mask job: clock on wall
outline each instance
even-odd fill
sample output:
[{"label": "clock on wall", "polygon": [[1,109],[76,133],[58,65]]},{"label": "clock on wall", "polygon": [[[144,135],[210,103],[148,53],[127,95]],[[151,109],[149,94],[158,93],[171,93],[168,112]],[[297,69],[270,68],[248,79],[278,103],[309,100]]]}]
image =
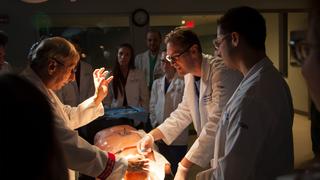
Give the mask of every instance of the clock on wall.
[{"label": "clock on wall", "polygon": [[135,25],[141,27],[147,25],[149,22],[149,15],[147,11],[143,9],[136,9],[132,14],[132,21],[134,24]]}]

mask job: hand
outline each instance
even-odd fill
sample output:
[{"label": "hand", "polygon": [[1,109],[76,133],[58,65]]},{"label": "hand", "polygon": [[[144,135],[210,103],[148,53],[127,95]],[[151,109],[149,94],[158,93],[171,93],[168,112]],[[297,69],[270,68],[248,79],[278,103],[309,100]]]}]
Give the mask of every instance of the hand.
[{"label": "hand", "polygon": [[146,134],[137,144],[137,151],[141,154],[145,155],[152,151],[152,148],[154,143],[154,139],[152,135],[148,134]]},{"label": "hand", "polygon": [[109,72],[104,69],[105,68],[101,68],[99,69],[95,69],[93,73],[93,76],[95,88],[95,101],[96,105],[100,104],[103,99],[107,96],[108,92],[108,86],[111,81],[112,81],[113,77],[114,76],[111,76],[107,79],[105,79],[105,78]]},{"label": "hand", "polygon": [[145,172],[149,172],[149,160],[144,158],[143,156],[135,156],[133,157],[129,157],[128,160],[128,167],[127,171],[135,172],[139,172],[143,171]]},{"label": "hand", "polygon": [[185,167],[180,163],[179,162],[178,167],[176,174],[174,178],[174,180],[186,180],[188,175],[188,171],[189,169]]}]

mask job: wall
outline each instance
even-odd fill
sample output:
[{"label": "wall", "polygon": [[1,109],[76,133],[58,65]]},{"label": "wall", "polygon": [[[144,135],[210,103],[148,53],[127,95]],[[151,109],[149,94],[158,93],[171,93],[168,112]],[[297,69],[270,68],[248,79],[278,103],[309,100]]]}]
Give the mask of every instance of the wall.
[{"label": "wall", "polygon": [[[43,12],[50,15],[55,14],[71,14],[75,15],[80,14],[101,14],[124,15],[130,16],[134,9],[139,8],[144,8],[152,14],[209,14],[219,13],[234,6],[247,5],[263,10],[271,10],[300,9],[306,7],[305,1],[295,0],[288,1],[284,0],[270,0],[266,1],[258,0],[199,0],[160,0],[156,1],[144,0],[135,0],[137,1],[123,0],[112,1],[104,0],[77,0],[77,2],[73,3],[67,0],[47,0],[49,1],[41,4],[27,4],[17,0],[1,0],[0,7],[1,14],[9,14],[9,24],[2,25],[1,23],[0,28],[8,33],[10,40],[8,46],[8,54],[9,60],[17,70],[21,69],[26,63],[25,59],[29,48],[38,37],[35,24],[36,14]],[[144,39],[145,28],[131,27],[131,33],[135,33],[135,36],[131,39]],[[134,41],[139,51],[145,47],[145,41]]]},{"label": "wall", "polygon": [[[118,0],[113,2],[105,0],[79,0],[74,3],[67,0],[48,0],[48,2],[40,4],[27,4],[19,1],[7,0],[1,0],[0,7],[1,14],[9,14],[9,24],[0,24],[0,28],[8,33],[9,37],[8,52],[8,61],[15,67],[16,71],[22,70],[26,63],[26,56],[29,49],[38,36],[36,20],[39,15],[57,15],[61,16],[68,15],[78,16],[95,15],[119,15],[130,16],[134,9],[139,8],[144,8],[152,15],[162,15],[169,14],[184,15],[219,14],[231,7],[242,5],[248,5],[257,8],[266,12],[273,11],[291,11],[300,10],[306,7],[305,1],[295,0],[288,1],[284,0],[270,0],[266,1],[258,0],[197,0],[164,0],[158,1],[138,0],[134,1]],[[304,112],[308,112],[308,95],[305,83],[301,75],[300,68],[288,65],[288,76],[287,81],[290,87],[293,98],[294,105],[296,110]],[[278,40],[279,36],[278,31],[278,18],[276,13],[265,13],[263,14],[267,21],[268,34],[266,42],[267,52],[276,67],[278,67],[279,63]],[[132,26],[130,21],[130,29],[132,41],[138,52],[142,51],[145,47],[145,33],[147,27],[141,28]],[[288,17],[288,31],[295,30],[305,29],[306,25],[306,14],[298,13],[291,13]],[[204,45],[204,49],[209,52],[211,47],[211,36],[205,37],[204,35],[204,39],[209,39],[207,44]],[[290,59],[290,48],[287,55]],[[210,28],[214,34],[215,28]],[[41,23],[52,23],[49,18],[48,22]],[[209,26],[213,27],[214,23]]]},{"label": "wall", "polygon": [[[305,81],[302,76],[300,67],[295,67],[290,65],[291,52],[287,41],[288,51],[288,76],[286,80],[289,86],[291,93],[295,111],[304,114],[308,114],[308,105],[309,101],[307,87]],[[267,25],[267,30],[266,49],[268,56],[272,60],[275,67],[279,68],[279,29],[278,25],[279,21],[277,13],[264,13],[263,16],[265,17]],[[307,24],[307,13],[288,13],[288,42],[290,39],[290,31],[297,30],[306,30]]]},{"label": "wall", "polygon": [[266,44],[266,52],[268,56],[273,63],[276,68],[279,68],[279,32],[278,21],[279,21],[278,17],[278,13],[264,13],[263,15],[266,21],[267,33]]},{"label": "wall", "polygon": [[[301,67],[296,67],[292,66],[289,64],[291,56],[290,53],[290,47],[288,50],[288,78],[286,79],[291,91],[292,96],[295,110],[302,112],[308,112],[308,108],[309,100],[307,86],[303,77],[301,73]],[[307,14],[305,13],[289,13],[288,16],[288,40],[290,40],[290,31],[297,30],[306,30],[307,28]]]}]

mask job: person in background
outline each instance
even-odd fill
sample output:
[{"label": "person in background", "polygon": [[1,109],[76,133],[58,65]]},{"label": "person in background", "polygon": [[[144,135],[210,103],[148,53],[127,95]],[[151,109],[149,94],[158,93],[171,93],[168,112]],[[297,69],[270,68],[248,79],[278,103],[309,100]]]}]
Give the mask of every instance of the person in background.
[{"label": "person in background", "polygon": [[306,61],[303,64],[302,69],[302,73],[307,83],[310,95],[312,100],[311,108],[311,134],[313,145],[313,151],[315,155],[316,160],[319,161],[320,159],[320,136],[319,138],[320,132],[320,48],[317,46],[320,42],[320,27],[318,23],[320,22],[320,5],[319,1],[312,0],[311,5],[312,9],[309,15],[309,28],[307,39],[309,51],[308,57],[306,57]]},{"label": "person in background", "polygon": [[314,159],[305,165],[304,170],[299,171],[285,176],[279,177],[278,180],[318,180],[320,177],[319,138],[320,121],[319,117],[320,105],[320,46],[318,45],[320,41],[320,2],[316,0],[312,0],[308,2],[310,3],[309,22],[307,34],[307,42],[304,44],[295,44],[305,48],[296,48],[296,52],[303,55],[302,73],[306,81],[311,98],[312,103],[310,108],[311,120],[311,125],[312,149],[315,155]]},{"label": "person in background", "polygon": [[[166,51],[161,51],[161,65],[162,69],[165,74],[164,76],[154,81],[151,92],[150,105],[150,119],[152,127],[155,128],[162,123],[165,119],[169,117],[171,113],[177,108],[182,99],[184,87],[184,83],[183,79],[179,78],[174,67],[165,59],[166,55]],[[188,128],[185,128],[181,134],[173,141],[171,145],[167,145],[162,141],[158,141],[157,144],[160,153],[165,156],[171,165],[171,169],[173,174],[175,174],[177,170],[178,164],[185,155],[187,151],[188,137]]]},{"label": "person in background", "polygon": [[233,69],[240,71],[244,77],[240,84],[226,105],[220,120],[214,147],[214,157],[211,162],[212,168],[197,175],[197,179],[224,180],[267,180],[274,179],[278,176],[293,171],[293,139],[292,135],[293,113],[293,107],[292,100],[289,88],[285,80],[275,67],[265,53],[266,25],[264,18],[257,10],[249,7],[237,7],[229,10],[217,21],[217,38],[214,42],[215,47],[227,66]]},{"label": "person in background", "polygon": [[134,170],[141,171],[147,167],[147,160],[128,159],[117,157],[111,153],[105,152],[90,144],[80,137],[74,129],[78,128],[90,122],[100,116],[104,114],[104,109],[101,102],[108,93],[108,85],[111,81],[113,77],[105,78],[108,72],[104,72],[104,68],[96,69],[93,73],[95,89],[94,95],[80,104],[76,107],[65,105],[61,102],[54,92],[58,90],[71,81],[75,80],[75,69],[79,61],[79,54],[73,45],[68,41],[60,37],[53,37],[42,40],[32,53],[30,66],[21,73],[25,77],[38,87],[42,93],[46,95],[54,112],[55,124],[58,139],[62,145],[70,175],[70,179],[75,179],[74,170],[87,175],[101,179],[111,178],[118,179],[122,178],[126,170]]},{"label": "person in background", "polygon": [[[80,59],[78,64],[76,67],[75,80],[70,82],[56,92],[56,94],[59,98],[62,103],[66,105],[71,105],[69,106],[75,107],[77,106],[85,100],[89,98],[94,95],[95,90],[92,73],[93,73],[93,69],[91,65],[85,61],[85,55],[78,44],[72,41],[80,56]],[[77,130],[80,136],[85,139],[87,140],[89,139],[88,134],[88,129],[86,125],[85,126],[79,127]]]},{"label": "person in background", "polygon": [[188,29],[184,29],[178,28],[169,33],[166,37],[165,42],[167,46],[167,54],[166,58],[174,67],[180,76],[184,75],[185,85],[183,98],[177,109],[171,113],[169,117],[161,124],[144,137],[138,144],[138,148],[143,151],[149,151],[152,147],[154,141],[162,139],[167,144],[171,144],[182,132],[189,124],[193,123],[198,136],[194,143],[185,156],[180,162],[175,176],[175,180],[184,179],[188,178],[188,171],[193,164],[197,164],[203,168],[209,166],[209,162],[213,157],[213,152],[216,133],[222,110],[229,99],[240,82],[242,78],[241,73],[226,68],[221,58],[203,54],[199,39],[195,33]]},{"label": "person in background", "polygon": [[320,136],[319,138],[320,132],[320,96],[320,51],[318,45],[320,42],[320,28],[319,24],[320,20],[320,4],[317,0],[312,0],[311,5],[312,9],[309,15],[309,28],[307,39],[309,51],[308,56],[303,64],[302,69],[302,73],[305,79],[308,86],[309,91],[312,101],[310,108],[311,124],[312,149],[314,153],[316,162],[320,160]]},{"label": "person in background", "polygon": [[319,46],[320,38],[320,24],[319,26],[320,18],[320,4],[319,2],[315,0],[311,0],[311,12],[309,16],[310,17],[309,19],[308,38],[307,38],[309,50],[308,56],[302,67],[302,72],[305,79],[307,83],[311,97],[318,111],[320,111],[320,77],[320,70],[319,72],[320,66],[320,60],[319,62],[320,56],[320,50]]},{"label": "person in background", "polygon": [[296,171],[293,173],[283,176],[277,178],[277,180],[318,180],[320,177],[320,171],[319,146],[319,136],[317,136],[319,133],[320,124],[318,111],[319,113],[320,109],[320,46],[318,46],[320,40],[320,28],[319,24],[320,20],[320,2],[316,0],[312,0],[308,2],[310,3],[309,20],[306,42],[303,42],[303,44],[296,43],[295,45],[300,48],[294,48],[296,54],[301,54],[302,64],[302,73],[307,83],[308,88],[311,98],[310,114],[311,116],[311,131],[312,145],[312,149],[316,157],[310,161],[305,165],[303,170]]},{"label": "person in background", "polygon": [[161,34],[159,31],[151,30],[150,29],[147,33],[146,39],[147,45],[148,50],[142,53],[137,55],[135,58],[135,64],[136,68],[141,70],[144,74],[149,89],[150,91],[154,80],[158,78],[163,76],[164,73],[162,72],[160,63],[160,59],[161,53],[160,55]]},{"label": "person in background", "polygon": [[[113,82],[109,85],[110,92],[106,99],[105,98],[104,104],[111,108],[120,107],[132,106],[144,108],[148,113],[149,105],[149,93],[143,73],[139,70],[135,68],[134,61],[134,50],[130,44],[124,43],[119,46],[117,53],[115,64],[112,71],[114,77]],[[139,122],[134,122],[135,126],[139,125]]]},{"label": "person in background", "polygon": [[314,180],[319,179],[320,175],[320,139],[319,135],[320,131],[320,119],[319,115],[320,109],[320,46],[318,45],[320,42],[320,24],[319,26],[320,18],[320,2],[316,0],[311,0],[310,3],[311,10],[309,13],[309,24],[307,40],[307,52],[304,62],[302,66],[302,73],[307,83],[308,89],[312,100],[311,109],[311,133],[313,144],[313,151],[316,157],[307,166],[305,172],[298,175],[296,179],[307,180]]},{"label": "person in background", "polygon": [[8,41],[8,37],[6,33],[0,30],[0,74],[12,72],[12,68],[10,64],[6,61],[5,62],[6,48],[5,50],[6,46],[6,45]]},{"label": "person in background", "polygon": [[76,106],[93,95],[95,90],[92,73],[93,73],[93,69],[91,65],[85,61],[85,57],[82,56],[84,55],[81,50],[81,49],[78,44],[73,43],[77,50],[80,56],[80,59],[78,65],[76,66],[75,81],[72,81],[63,87],[58,91],[56,92],[58,96],[62,103],[72,106]]},{"label": "person in background", "polygon": [[12,177],[15,179],[52,180],[68,180],[68,173],[64,156],[61,148],[61,144],[58,141],[56,132],[54,126],[54,116],[46,96],[28,81],[16,75],[8,74],[0,75],[0,92],[1,96],[0,107],[0,118],[2,122],[0,134],[0,139],[2,144],[0,161],[1,167],[1,177],[5,178]]}]

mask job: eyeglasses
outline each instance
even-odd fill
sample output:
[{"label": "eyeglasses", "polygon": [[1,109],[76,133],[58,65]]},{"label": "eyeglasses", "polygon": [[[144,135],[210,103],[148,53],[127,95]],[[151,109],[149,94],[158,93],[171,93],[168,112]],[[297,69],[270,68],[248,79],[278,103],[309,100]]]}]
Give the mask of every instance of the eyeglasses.
[{"label": "eyeglasses", "polygon": [[[51,57],[51,59],[58,63],[60,65],[64,66],[66,68],[68,67],[63,63],[57,59],[53,57]],[[72,73],[76,73],[77,71],[77,66],[71,70]]]},{"label": "eyeglasses", "polygon": [[230,34],[227,34],[223,36],[224,37],[214,39],[212,43],[213,43],[215,50],[218,50],[221,44]]},{"label": "eyeglasses", "polygon": [[177,54],[172,56],[168,55],[167,54],[165,59],[169,62],[171,63],[169,64],[174,64],[180,56],[187,52],[193,45],[193,44],[189,46],[187,47],[189,48],[187,48],[180,53]]},{"label": "eyeglasses", "polygon": [[291,51],[291,53],[293,57],[296,61],[295,63],[296,65],[301,66],[303,63],[307,58],[309,56],[310,48],[311,47],[310,44],[303,40],[295,41],[291,40],[289,43]]}]

